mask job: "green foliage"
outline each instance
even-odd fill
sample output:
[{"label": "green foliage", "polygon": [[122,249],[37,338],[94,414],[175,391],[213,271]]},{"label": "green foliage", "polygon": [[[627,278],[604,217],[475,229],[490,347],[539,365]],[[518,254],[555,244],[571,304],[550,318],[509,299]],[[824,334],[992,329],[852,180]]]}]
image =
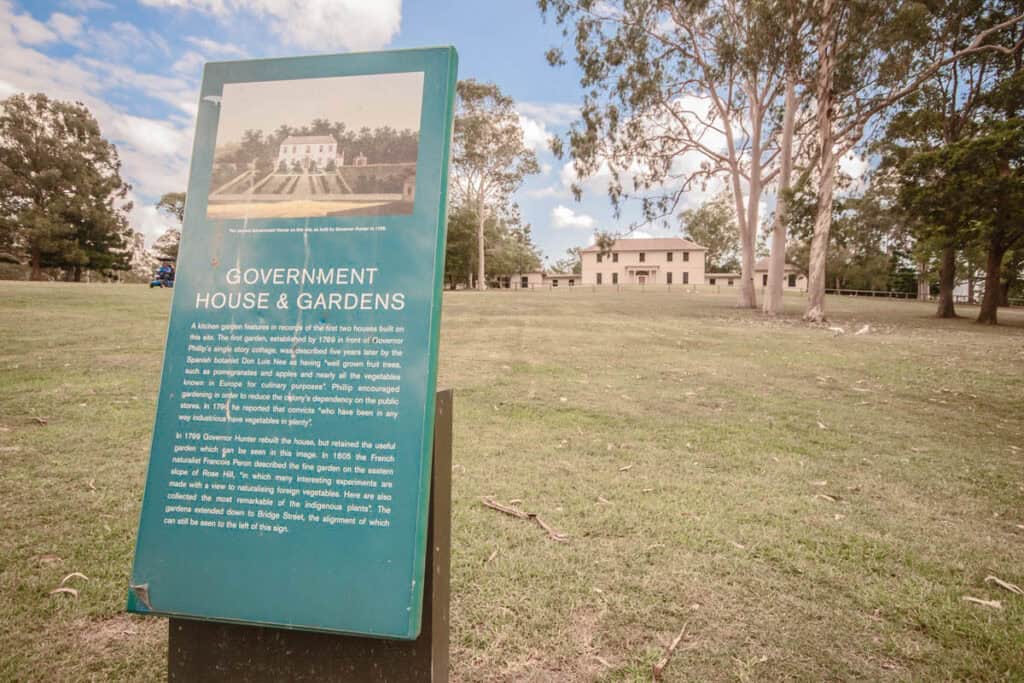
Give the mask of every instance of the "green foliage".
[{"label": "green foliage", "polygon": [[43,267],[60,268],[68,279],[78,280],[85,268],[105,272],[128,267],[128,247],[132,234],[127,221],[132,204],[125,199],[131,187],[120,178],[121,164],[115,147],[102,137],[98,123],[84,105],[53,100],[42,94],[11,96],[0,104],[0,245],[29,259],[34,280],[41,278]]},{"label": "green foliage", "polygon": [[580,247],[573,247],[566,250],[566,257],[555,262],[553,268],[554,272],[582,274],[582,260]]},{"label": "green foliage", "polygon": [[902,183],[900,196],[905,208],[923,219],[918,230],[925,236],[934,232],[951,235],[961,244],[996,241],[1005,245],[1003,251],[1014,247],[1024,236],[1024,224],[1019,219],[1024,213],[1024,118],[1015,118],[1009,120],[988,122],[980,134],[931,151],[921,152],[908,158],[900,167]]},{"label": "green foliage", "polygon": [[[506,216],[485,219],[485,269],[488,280],[539,270],[541,264],[539,250],[533,243],[530,225],[522,225],[517,214],[513,213]],[[479,221],[476,212],[467,206],[458,206],[449,213],[447,231],[445,270],[445,281],[452,287],[459,282],[469,283],[469,277],[477,273],[477,233]]]},{"label": "green foliage", "polygon": [[696,209],[689,209],[680,214],[682,229],[687,238],[708,249],[706,256],[706,268],[708,272],[731,272],[739,270],[738,252],[739,248],[739,239],[734,209],[731,205],[731,197],[727,194],[721,194]]},{"label": "green foliage", "polygon": [[157,256],[176,260],[178,256],[181,234],[180,229],[171,228],[164,232],[153,244],[153,250]]},{"label": "green foliage", "polygon": [[473,204],[479,212],[486,205],[490,211],[502,212],[510,205],[511,196],[521,185],[526,176],[539,172],[539,166],[534,152],[525,146],[523,134],[513,100],[492,83],[481,83],[471,79],[458,82],[458,108],[454,124],[452,162],[454,175],[453,186],[458,203]]},{"label": "green foliage", "polygon": [[172,192],[163,194],[156,205],[157,210],[176,219],[179,224],[183,223],[186,199],[186,192]]},{"label": "green foliage", "polygon": [[[489,220],[496,226],[504,222],[518,225],[518,209],[512,200],[512,195],[522,184],[526,176],[540,171],[535,152],[525,146],[523,134],[513,100],[492,83],[483,83],[470,79],[461,81],[457,84],[457,110],[454,124],[452,158],[451,199],[453,204],[475,214],[477,222],[477,254],[472,261],[476,264],[478,280],[488,277],[487,256],[489,242],[487,224]],[[498,253],[504,253],[507,249],[501,248]]]},{"label": "green foliage", "polygon": [[[552,151],[559,157],[566,153],[572,158],[577,176],[583,178],[608,170],[608,196],[617,215],[625,200],[638,199],[646,221],[671,217],[687,193],[723,175],[744,173],[741,167],[761,169],[766,162],[780,117],[770,110],[782,90],[784,66],[799,63],[798,54],[804,48],[790,18],[803,14],[802,2],[765,2],[758,0],[731,2],[664,2],[660,0],[627,0],[620,2],[594,2],[590,0],[538,0],[540,12],[561,27],[563,37],[574,44],[574,57],[584,94],[580,120],[573,123],[566,138],[551,140]],[[568,60],[560,47],[546,53],[551,66],[563,66]],[[698,165],[679,163],[685,155],[701,158]],[[578,199],[583,189],[577,182],[572,189]]]}]

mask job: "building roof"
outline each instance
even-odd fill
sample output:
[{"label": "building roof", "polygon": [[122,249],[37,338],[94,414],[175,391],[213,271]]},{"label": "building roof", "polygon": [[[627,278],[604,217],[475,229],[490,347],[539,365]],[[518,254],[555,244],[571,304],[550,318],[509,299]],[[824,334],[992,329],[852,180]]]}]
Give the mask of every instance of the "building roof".
[{"label": "building roof", "polygon": [[[686,239],[675,237],[668,238],[630,238],[616,239],[612,247],[612,251],[620,252],[633,251],[669,251],[684,250],[695,251],[700,250],[706,252],[706,248]],[[599,251],[598,245],[592,245],[581,250],[581,252],[590,253]]]},{"label": "building roof", "polygon": [[288,136],[282,141],[281,145],[288,145],[295,144],[299,145],[304,144],[337,144],[335,139],[331,136],[327,135],[320,135],[316,136]]},{"label": "building roof", "polygon": [[[754,270],[756,272],[767,272],[769,269],[770,257],[766,257],[761,259],[760,259],[755,263]],[[784,272],[790,272],[799,271],[799,269],[794,265],[790,263],[786,263],[784,267]]]}]

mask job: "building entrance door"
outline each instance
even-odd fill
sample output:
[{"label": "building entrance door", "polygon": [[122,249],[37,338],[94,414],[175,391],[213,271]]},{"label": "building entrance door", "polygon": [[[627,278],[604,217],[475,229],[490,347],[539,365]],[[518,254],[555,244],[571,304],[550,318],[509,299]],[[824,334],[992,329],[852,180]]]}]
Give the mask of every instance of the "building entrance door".
[{"label": "building entrance door", "polygon": [[638,275],[638,280],[639,284],[644,285],[646,284],[647,276],[645,275]]}]

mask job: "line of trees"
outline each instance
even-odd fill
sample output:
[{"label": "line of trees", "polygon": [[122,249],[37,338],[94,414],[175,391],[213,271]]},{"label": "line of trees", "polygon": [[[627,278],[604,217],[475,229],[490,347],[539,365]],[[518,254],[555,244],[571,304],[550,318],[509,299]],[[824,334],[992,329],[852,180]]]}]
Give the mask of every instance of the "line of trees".
[{"label": "line of trees", "polygon": [[[569,155],[580,178],[608,170],[608,193],[616,212],[628,199],[639,199],[645,220],[673,221],[687,192],[714,182],[729,191],[739,245],[741,280],[738,305],[756,308],[753,268],[763,195],[774,188],[776,210],[767,222],[771,256],[765,313],[780,313],[784,263],[793,227],[805,217],[792,217],[798,195],[813,197],[806,261],[810,281],[805,319],[824,321],[829,252],[837,244],[832,231],[845,198],[837,195],[840,158],[885,136],[893,142],[888,152],[899,186],[927,185],[937,197],[948,174],[972,173],[989,191],[998,185],[1004,204],[986,213],[962,211],[942,217],[921,214],[929,199],[909,191],[899,193],[899,208],[921,227],[913,233],[915,256],[925,270],[936,257],[943,261],[939,315],[951,315],[957,252],[985,241],[987,279],[992,285],[1023,239],[999,221],[1009,214],[1019,178],[1012,153],[1003,153],[999,167],[982,169],[979,142],[972,157],[960,144],[962,137],[990,136],[989,150],[1012,148],[1017,112],[1014,96],[1022,49],[1021,8],[1011,0],[712,0],[708,2],[537,0],[543,16],[553,18],[573,45],[585,95],[580,118],[552,147],[556,155]],[[547,54],[551,65],[565,65],[567,55],[557,47]],[[994,310],[985,304],[979,321],[995,322]]]},{"label": "line of trees", "polygon": [[[360,154],[364,154],[370,164],[412,162],[417,158],[419,133],[412,130],[400,130],[387,126],[375,128],[364,127],[358,130],[349,129],[344,122],[332,122],[322,118],[315,118],[307,125],[298,127],[283,125],[270,132],[254,129],[245,130],[240,142],[219,145],[214,168],[214,185],[229,181],[233,175],[244,170],[253,162],[257,171],[263,175],[277,169],[280,146],[287,137],[329,135],[337,141],[339,153],[344,151],[348,165]],[[296,165],[292,170],[302,170]]]},{"label": "line of trees", "polygon": [[126,199],[131,188],[120,176],[121,163],[115,146],[102,137],[97,121],[83,104],[58,101],[39,93],[30,95],[16,94],[0,102],[0,251],[3,261],[29,265],[32,280],[54,277],[79,282],[87,270],[109,277],[129,269],[135,234],[129,227],[128,214],[133,205]]},{"label": "line of trees", "polygon": [[540,252],[532,242],[529,225],[523,225],[512,197],[527,176],[540,172],[536,156],[526,145],[513,100],[492,83],[482,83],[469,78],[457,83],[457,109],[454,123],[446,275],[451,286],[464,275],[467,286],[485,290],[489,279],[535,270],[540,267]]}]

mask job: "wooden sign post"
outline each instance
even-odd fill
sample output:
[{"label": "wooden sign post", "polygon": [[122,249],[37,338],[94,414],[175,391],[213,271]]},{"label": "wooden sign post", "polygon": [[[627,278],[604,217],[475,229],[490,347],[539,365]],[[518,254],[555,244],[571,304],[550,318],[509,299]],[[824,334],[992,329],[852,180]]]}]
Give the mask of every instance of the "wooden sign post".
[{"label": "wooden sign post", "polygon": [[420,683],[445,683],[448,679],[449,647],[449,601],[451,514],[452,390],[437,392],[435,418],[430,513],[422,630],[415,641],[391,641],[331,634],[171,618],[169,626],[168,680],[186,683],[201,683],[230,680],[257,683],[301,682]]}]

